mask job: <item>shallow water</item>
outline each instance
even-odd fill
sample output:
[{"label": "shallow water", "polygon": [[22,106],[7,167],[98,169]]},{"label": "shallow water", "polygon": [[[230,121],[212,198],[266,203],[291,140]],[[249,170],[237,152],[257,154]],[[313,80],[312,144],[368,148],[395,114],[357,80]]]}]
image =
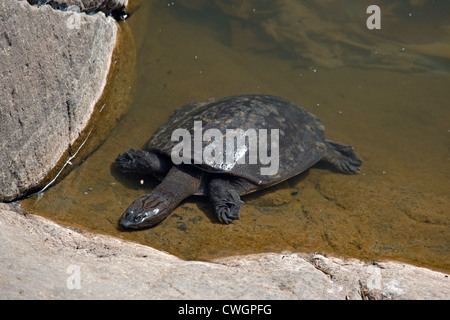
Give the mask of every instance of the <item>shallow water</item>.
[{"label": "shallow water", "polygon": [[[435,13],[444,2],[434,2],[437,7],[407,6],[403,9],[383,7],[382,29],[369,31],[365,26],[366,13],[345,3],[344,17],[324,12],[325,22],[339,24],[341,19],[360,26],[359,37],[364,46],[339,49],[341,54],[327,60],[315,53],[309,61],[306,52],[296,48],[298,39],[287,41],[274,21],[272,40],[267,35],[257,38],[260,17],[253,20],[240,12],[228,12],[226,7],[188,10],[175,1],[157,5],[145,0],[126,23],[134,33],[138,56],[138,80],[133,104],[102,146],[61,181],[39,197],[35,196],[21,202],[25,210],[39,214],[65,225],[112,235],[151,246],[185,258],[207,260],[217,256],[283,250],[314,252],[365,259],[394,259],[443,270],[450,270],[450,213],[449,184],[450,56],[450,18]],[[117,155],[131,148],[142,148],[152,134],[170,115],[174,109],[189,102],[245,93],[265,93],[284,97],[302,106],[319,117],[324,124],[329,139],[353,145],[364,163],[360,175],[341,175],[320,164],[304,173],[266,190],[245,196],[240,220],[224,226],[216,219],[207,199],[200,197],[189,197],[164,221],[156,227],[141,231],[125,232],[116,229],[121,214],[134,199],[148,192],[158,182],[150,176],[124,175],[113,170],[112,163]],[[368,42],[380,39],[379,51],[389,52],[384,60],[365,60]],[[256,10],[269,17],[276,15],[262,3]],[[336,39],[354,39],[351,34],[337,34]],[[417,19],[396,16],[399,11],[410,17],[407,8]],[[389,54],[397,42],[399,53]],[[336,66],[326,65],[333,60]],[[373,33],[364,38],[364,32]]]}]

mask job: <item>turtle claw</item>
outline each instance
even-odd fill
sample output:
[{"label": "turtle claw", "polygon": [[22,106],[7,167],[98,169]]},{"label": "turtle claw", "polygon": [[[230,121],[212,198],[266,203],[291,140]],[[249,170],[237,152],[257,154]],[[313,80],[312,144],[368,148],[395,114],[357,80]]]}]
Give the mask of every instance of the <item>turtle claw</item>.
[{"label": "turtle claw", "polygon": [[328,152],[324,159],[334,165],[336,169],[344,173],[350,174],[354,174],[360,171],[359,167],[362,165],[362,161],[360,159],[357,155],[352,146],[345,145],[328,140],[325,141],[328,145]]},{"label": "turtle claw", "polygon": [[238,194],[235,190],[228,191],[228,196],[226,200],[215,206],[215,210],[217,214],[219,221],[224,224],[230,224],[234,220],[239,220],[239,215],[240,209],[244,202],[240,198]]},{"label": "turtle claw", "polygon": [[135,156],[138,152],[138,150],[132,149],[128,150],[130,151],[120,154],[115,160],[115,166],[123,171],[133,171],[137,169],[136,160],[135,161]]}]

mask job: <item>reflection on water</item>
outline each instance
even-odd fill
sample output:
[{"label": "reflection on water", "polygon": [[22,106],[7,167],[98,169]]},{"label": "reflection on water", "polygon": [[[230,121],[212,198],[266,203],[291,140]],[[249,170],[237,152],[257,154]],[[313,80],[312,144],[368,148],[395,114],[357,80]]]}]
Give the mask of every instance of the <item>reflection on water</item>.
[{"label": "reflection on water", "polygon": [[[329,254],[366,259],[395,259],[450,271],[449,258],[449,158],[450,80],[448,72],[450,53],[450,20],[441,13],[449,7],[445,2],[403,1],[393,6],[381,0],[382,30],[367,31],[364,1],[328,1],[320,6],[311,1],[216,1],[214,7],[207,1],[190,1],[190,9],[181,6],[189,1],[169,2],[157,7],[147,0],[126,22],[134,32],[138,55],[138,81],[133,105],[101,147],[62,181],[46,192],[38,202],[36,196],[22,202],[26,210],[38,213],[63,224],[113,235],[152,246],[188,259],[208,259],[216,256],[254,252],[289,250],[308,252],[318,251]],[[207,200],[201,197],[192,197],[186,200],[160,225],[143,231],[121,232],[116,228],[120,215],[133,200],[151,190],[158,182],[150,176],[124,175],[114,171],[111,165],[118,154],[131,148],[142,148],[153,131],[166,121],[174,109],[189,102],[245,93],[264,93],[282,96],[306,108],[321,119],[330,139],[353,145],[364,162],[359,175],[351,176],[337,174],[320,165],[279,185],[245,197],[240,220],[228,225],[219,224]]]}]

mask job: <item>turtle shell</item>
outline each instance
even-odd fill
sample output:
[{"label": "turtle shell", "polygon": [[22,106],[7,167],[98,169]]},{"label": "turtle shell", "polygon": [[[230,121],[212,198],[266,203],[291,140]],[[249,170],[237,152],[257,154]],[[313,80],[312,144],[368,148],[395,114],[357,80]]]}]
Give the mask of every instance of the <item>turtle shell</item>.
[{"label": "turtle shell", "polygon": [[[172,133],[177,129],[186,129],[192,139],[190,153],[183,149],[179,154],[185,163],[193,164],[206,171],[216,173],[228,174],[244,178],[262,187],[275,184],[300,173],[311,167],[325,155],[326,151],[324,132],[324,127],[318,118],[302,108],[283,98],[267,95],[242,95],[216,99],[212,99],[199,103],[195,102],[178,108],[166,123],[156,130],[147,144],[147,150],[170,157],[173,149],[181,140],[172,141]],[[268,149],[266,154],[272,156],[272,129],[278,129],[278,169],[276,173],[268,175],[262,173],[261,168],[270,166],[267,162],[263,165],[259,160],[259,153],[257,163],[250,163],[249,157],[250,147],[248,138],[245,144],[238,147],[232,146],[233,156],[231,160],[225,159],[221,162],[210,162],[206,156],[200,161],[194,158],[195,144],[194,121],[201,121],[202,135],[209,129],[217,129],[222,133],[223,155],[226,155],[228,144],[226,143],[227,129],[243,129],[237,132],[243,133],[252,128],[256,133],[260,133],[259,129],[266,129],[267,135],[266,144]],[[202,151],[216,139],[201,139]],[[258,141],[263,141],[260,134]]]}]

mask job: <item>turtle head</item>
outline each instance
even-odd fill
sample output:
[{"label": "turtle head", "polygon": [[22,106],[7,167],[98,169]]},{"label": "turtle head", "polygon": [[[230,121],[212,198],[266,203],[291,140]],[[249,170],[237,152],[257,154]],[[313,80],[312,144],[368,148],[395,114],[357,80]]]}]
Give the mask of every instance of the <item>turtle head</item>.
[{"label": "turtle head", "polygon": [[182,167],[180,166],[173,166],[161,183],[157,186],[148,194],[138,198],[132,202],[122,215],[118,225],[124,228],[138,229],[152,226],[157,224],[166,218],[176,207],[180,202],[197,191],[200,185],[201,179],[201,171],[191,166]]},{"label": "turtle head", "polygon": [[121,216],[119,223],[121,227],[129,229],[139,229],[152,226],[157,224],[166,218],[172,210],[168,204],[168,199],[162,199],[155,195],[150,194],[138,198],[133,202],[130,205]]}]

